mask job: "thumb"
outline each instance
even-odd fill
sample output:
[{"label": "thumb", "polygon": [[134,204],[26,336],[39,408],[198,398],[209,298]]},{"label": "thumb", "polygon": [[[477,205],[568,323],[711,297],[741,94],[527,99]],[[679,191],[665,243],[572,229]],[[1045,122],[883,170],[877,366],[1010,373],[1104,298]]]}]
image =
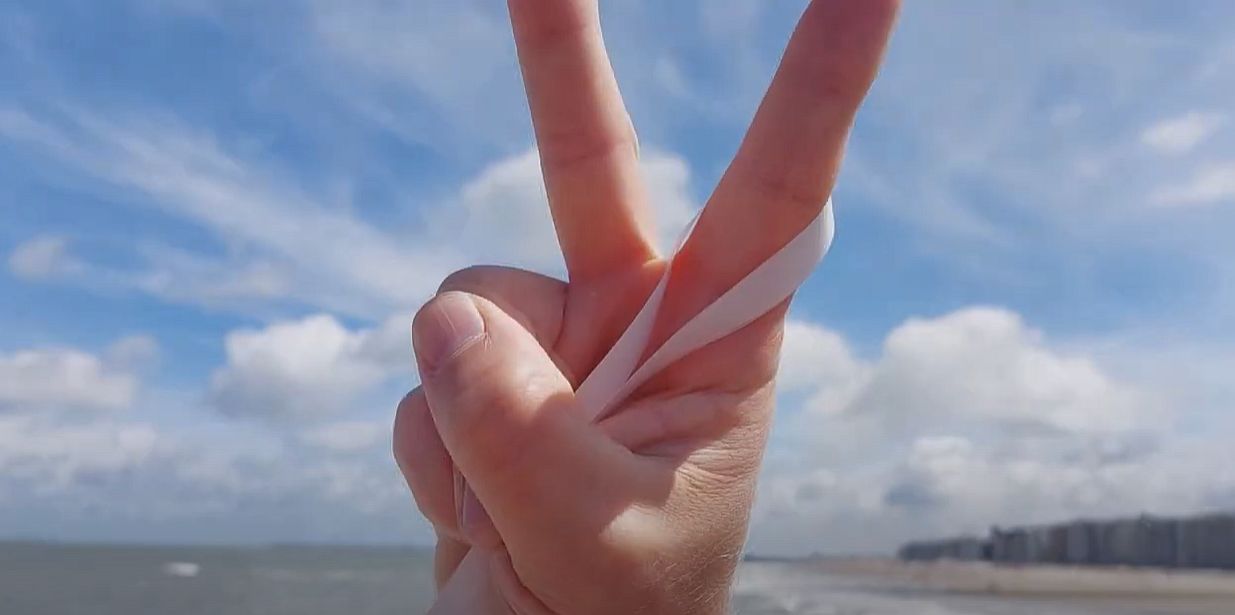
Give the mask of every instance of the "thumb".
[{"label": "thumb", "polygon": [[602,487],[611,495],[622,475],[623,449],[609,439],[576,408],[572,386],[532,334],[494,304],[482,298],[459,292],[446,292],[429,301],[413,321],[413,343],[424,389],[435,424],[449,453],[508,545],[516,536],[560,535],[566,525],[577,527],[587,511],[580,509],[606,500]]}]

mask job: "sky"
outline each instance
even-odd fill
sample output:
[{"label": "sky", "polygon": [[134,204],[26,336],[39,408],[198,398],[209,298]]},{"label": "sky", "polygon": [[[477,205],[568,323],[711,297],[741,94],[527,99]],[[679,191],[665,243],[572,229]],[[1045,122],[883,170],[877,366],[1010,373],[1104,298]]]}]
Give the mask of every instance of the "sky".
[{"label": "sky", "polygon": [[[0,3],[0,487],[0,537],[120,542],[429,544],[431,538],[391,460],[389,436],[395,403],[416,383],[408,337],[409,318],[447,273],[474,263],[512,264],[561,275],[503,2],[495,0],[286,0],[258,3],[229,0],[10,0]],[[1235,3],[1212,1],[971,2],[908,2],[882,74],[860,116],[836,192],[837,242],[795,301],[787,331],[776,417],[748,546],[761,554],[886,553],[905,540],[1065,518],[1235,510],[1235,240],[1235,38]],[[704,203],[741,138],[804,2],[800,0],[602,1],[607,41],[643,146],[643,167],[667,239]]]}]

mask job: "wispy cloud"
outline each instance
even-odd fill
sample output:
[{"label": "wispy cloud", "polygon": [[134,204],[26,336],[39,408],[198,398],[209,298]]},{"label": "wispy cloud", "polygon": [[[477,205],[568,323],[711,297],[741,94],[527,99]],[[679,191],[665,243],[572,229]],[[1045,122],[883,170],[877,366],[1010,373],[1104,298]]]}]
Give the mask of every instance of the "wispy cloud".
[{"label": "wispy cloud", "polygon": [[344,204],[325,203],[305,193],[294,181],[264,167],[261,160],[249,160],[224,150],[213,137],[172,120],[156,122],[110,118],[79,110],[67,112],[66,117],[34,116],[21,109],[0,109],[0,135],[33,146],[81,175],[132,191],[127,206],[157,209],[209,230],[229,254],[227,266],[249,271],[249,284],[234,280],[232,288],[219,288],[223,275],[202,256],[176,252],[151,264],[155,270],[144,277],[143,285],[177,294],[176,286],[199,284],[206,289],[179,291],[186,295],[245,294],[269,295],[281,291],[292,298],[355,313],[373,314],[412,305],[430,294],[441,277],[450,271],[448,260],[412,240],[402,242],[360,218]]},{"label": "wispy cloud", "polygon": [[53,235],[42,235],[30,239],[16,246],[8,257],[8,269],[18,277],[34,280],[44,280],[81,272],[85,265],[69,254],[67,237]]},{"label": "wispy cloud", "polygon": [[1235,161],[1203,166],[1191,179],[1184,182],[1165,186],[1157,191],[1154,196],[1154,201],[1160,205],[1181,207],[1188,206],[1203,206],[1235,202]]},{"label": "wispy cloud", "polygon": [[1224,114],[1209,112],[1192,112],[1182,116],[1164,120],[1149,127],[1141,134],[1141,139],[1144,144],[1163,154],[1177,155],[1189,152],[1205,141],[1226,124],[1227,118]]},{"label": "wispy cloud", "polygon": [[[458,198],[441,205],[421,204],[422,226],[398,230],[378,227],[362,218],[350,203],[335,203],[311,197],[297,183],[259,160],[226,151],[211,134],[193,130],[174,120],[152,123],[122,120],[81,111],[71,112],[67,118],[36,117],[20,109],[0,109],[0,136],[31,145],[75,173],[130,191],[125,206],[159,211],[211,232],[223,252],[192,252],[152,238],[127,238],[149,265],[145,270],[118,270],[93,264],[70,252],[68,240],[55,236],[37,237],[23,244],[10,256],[10,268],[27,277],[63,279],[135,289],[172,301],[241,307],[288,301],[373,318],[418,305],[450,271],[477,262],[502,262],[558,273],[561,267],[535,149],[492,164],[462,186]],[[652,150],[644,156],[643,168],[667,244],[693,215],[689,168],[680,158]]]}]

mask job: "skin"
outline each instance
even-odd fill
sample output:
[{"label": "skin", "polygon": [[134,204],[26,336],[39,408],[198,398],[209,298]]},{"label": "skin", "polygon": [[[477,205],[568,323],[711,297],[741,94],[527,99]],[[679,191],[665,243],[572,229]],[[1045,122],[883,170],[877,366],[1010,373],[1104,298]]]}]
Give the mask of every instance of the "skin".
[{"label": "skin", "polygon": [[[596,0],[508,0],[555,227],[570,278],[565,282],[514,269],[478,266],[451,275],[413,321],[413,339],[422,385],[400,402],[395,423],[394,453],[420,509],[438,531],[435,572],[439,586],[448,580],[468,550],[478,549],[489,562],[483,592],[521,615],[624,613],[723,613],[745,536],[774,403],[774,384],[787,302],[743,329],[684,358],[653,378],[600,424],[588,423],[574,404],[573,391],[624,330],[669,264],[656,251],[637,159],[637,144],[603,45]],[[816,0],[807,7],[753,123],[673,268],[652,348],[787,242],[819,213],[831,191],[857,110],[874,79],[898,10],[897,0]]]}]

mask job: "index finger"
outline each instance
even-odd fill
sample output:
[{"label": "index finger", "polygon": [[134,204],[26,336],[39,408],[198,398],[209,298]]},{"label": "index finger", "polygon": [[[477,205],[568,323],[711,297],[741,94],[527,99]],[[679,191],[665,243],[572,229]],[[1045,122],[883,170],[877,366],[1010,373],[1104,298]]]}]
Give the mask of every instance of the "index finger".
[{"label": "index finger", "polygon": [[671,308],[688,317],[725,291],[796,236],[820,213],[831,192],[855,115],[877,72],[898,10],[899,0],[813,0],[801,18],[774,79],[737,154],[706,207],[688,243],[675,260],[675,270],[690,271],[678,289]]}]

